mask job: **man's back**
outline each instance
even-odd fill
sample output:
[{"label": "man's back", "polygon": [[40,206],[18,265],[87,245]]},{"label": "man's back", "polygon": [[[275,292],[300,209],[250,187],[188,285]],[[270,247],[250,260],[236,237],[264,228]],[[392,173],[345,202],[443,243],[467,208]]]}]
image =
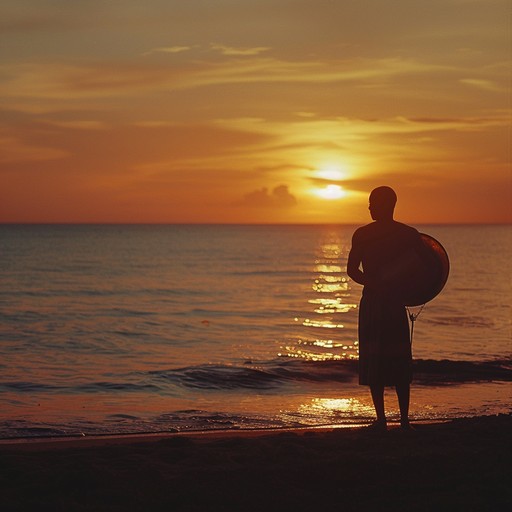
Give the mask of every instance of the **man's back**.
[{"label": "man's back", "polygon": [[417,230],[402,223],[393,220],[374,222],[360,228],[354,233],[352,244],[354,249],[359,255],[363,270],[370,283],[379,283],[383,281],[390,281],[390,276],[393,272],[393,268],[400,264],[401,260],[409,253],[416,251],[420,244],[420,237]]}]

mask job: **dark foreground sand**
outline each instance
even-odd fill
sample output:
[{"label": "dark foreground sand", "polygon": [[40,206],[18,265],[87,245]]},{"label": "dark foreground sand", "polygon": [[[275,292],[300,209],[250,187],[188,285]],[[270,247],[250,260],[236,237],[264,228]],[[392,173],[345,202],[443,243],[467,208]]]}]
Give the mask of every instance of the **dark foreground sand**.
[{"label": "dark foreground sand", "polygon": [[512,510],[511,436],[512,416],[463,419],[443,424],[419,425],[415,432],[406,434],[395,428],[384,434],[371,433],[364,429],[338,429],[330,431],[293,431],[258,434],[152,437],[6,445],[0,445],[0,511],[7,512],[20,510],[83,511],[271,511],[461,511]]}]

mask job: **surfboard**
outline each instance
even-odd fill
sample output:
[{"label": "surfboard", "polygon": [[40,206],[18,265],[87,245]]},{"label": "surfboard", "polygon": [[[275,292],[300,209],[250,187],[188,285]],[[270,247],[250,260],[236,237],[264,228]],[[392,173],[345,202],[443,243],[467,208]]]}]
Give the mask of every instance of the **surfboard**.
[{"label": "surfboard", "polygon": [[417,304],[405,304],[412,306],[426,303],[436,297],[442,290],[447,282],[450,270],[450,262],[447,252],[440,242],[433,237],[424,233],[420,233],[421,238],[423,243],[431,257],[432,261],[432,268],[430,272],[430,278],[422,292],[422,294],[418,293],[416,297],[413,295],[409,300]]},{"label": "surfboard", "polygon": [[400,299],[403,304],[410,307],[422,305],[430,301],[438,295],[444,287],[448,278],[450,267],[448,254],[440,242],[428,234],[420,233],[421,246],[413,250],[407,251],[386,268],[383,277],[393,290],[393,294]]}]

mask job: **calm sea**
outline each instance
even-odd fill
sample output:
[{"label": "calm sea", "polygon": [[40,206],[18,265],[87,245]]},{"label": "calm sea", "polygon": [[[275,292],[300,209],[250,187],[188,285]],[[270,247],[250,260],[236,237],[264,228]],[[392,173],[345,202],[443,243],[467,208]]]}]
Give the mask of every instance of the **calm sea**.
[{"label": "calm sea", "polygon": [[[361,287],[347,279],[346,266],[353,226],[230,226],[192,225],[146,226],[0,226],[0,438],[236,428],[261,428],[359,424],[374,419],[367,388],[357,386],[357,317]],[[452,269],[445,290],[424,308],[415,325],[413,347],[415,370],[411,407],[412,420],[440,419],[511,411],[511,232],[509,226],[422,226],[418,229],[437,238],[448,250]],[[391,389],[386,398],[391,420],[397,419],[397,401]]]}]

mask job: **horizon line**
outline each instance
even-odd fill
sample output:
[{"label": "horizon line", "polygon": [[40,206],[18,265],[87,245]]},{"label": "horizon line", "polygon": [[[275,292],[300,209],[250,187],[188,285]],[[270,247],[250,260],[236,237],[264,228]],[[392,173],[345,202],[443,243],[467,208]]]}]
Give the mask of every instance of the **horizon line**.
[{"label": "horizon line", "polygon": [[[0,226],[357,226],[367,224],[371,224],[371,222],[313,222],[309,223],[299,222],[196,222],[92,222],[67,222],[63,221],[49,222],[35,222],[31,221],[21,222],[4,222],[0,221]],[[403,222],[412,225],[423,226],[507,226],[512,225],[512,221],[499,221],[497,222]],[[402,222],[396,219],[398,222]]]}]

